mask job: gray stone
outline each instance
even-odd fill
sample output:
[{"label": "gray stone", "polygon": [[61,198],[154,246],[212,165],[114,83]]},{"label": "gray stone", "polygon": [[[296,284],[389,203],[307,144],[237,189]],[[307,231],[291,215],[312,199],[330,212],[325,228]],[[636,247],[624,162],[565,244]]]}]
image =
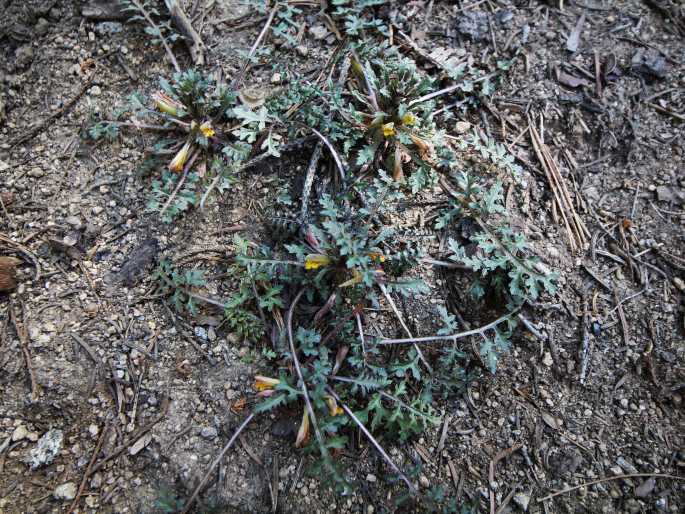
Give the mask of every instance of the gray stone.
[{"label": "gray stone", "polygon": [[455,129],[458,134],[463,134],[467,132],[471,129],[471,124],[468,122],[462,121],[458,121],[455,126]]},{"label": "gray stone", "polygon": [[489,27],[488,20],[488,15],[482,12],[479,11],[475,12],[468,12],[459,17],[457,21],[457,29],[459,33],[470,38],[474,41],[481,41],[487,39]]},{"label": "gray stone", "polygon": [[326,27],[322,25],[317,25],[310,28],[309,31],[316,40],[321,40],[325,39],[328,34],[328,31]]},{"label": "gray stone", "polygon": [[49,22],[44,18],[39,18],[34,28],[35,31],[37,35],[41,36],[46,35],[49,29]]},{"label": "gray stone", "polygon": [[521,492],[514,495],[513,500],[516,505],[524,512],[527,512],[528,510],[531,498],[530,494],[525,493]]},{"label": "gray stone", "polygon": [[207,330],[203,327],[199,326],[196,326],[194,330],[195,335],[199,338],[206,341],[208,338]]},{"label": "gray stone", "polygon": [[96,24],[94,28],[95,33],[102,36],[110,36],[119,33],[123,31],[123,24],[118,22],[106,21]]},{"label": "gray stone", "polygon": [[30,44],[26,44],[17,48],[15,51],[15,62],[17,67],[22,68],[26,67],[33,61],[34,57],[34,50]]},{"label": "gray stone", "polygon": [[29,463],[32,470],[37,469],[52,462],[59,452],[62,446],[64,434],[60,429],[51,429],[40,438],[35,448],[31,449],[29,453]]},{"label": "gray stone", "polygon": [[27,437],[28,433],[28,432],[27,428],[23,425],[21,425],[16,427],[12,434],[11,439],[14,442],[20,441]]},{"label": "gray stone", "polygon": [[65,220],[66,223],[75,228],[78,229],[82,228],[83,225],[81,220],[80,217],[76,216],[68,216]]},{"label": "gray stone", "polygon": [[116,2],[109,0],[88,0],[81,10],[82,16],[88,19],[95,20],[124,20],[131,16],[131,12],[123,10],[123,6],[120,2]]},{"label": "gray stone", "polygon": [[203,427],[200,434],[202,437],[208,440],[212,440],[216,438],[218,435],[217,429],[213,427]]},{"label": "gray stone", "polygon": [[651,477],[646,479],[643,483],[636,487],[635,491],[636,497],[643,498],[649,496],[655,488],[656,484],[655,478]]},{"label": "gray stone", "polygon": [[53,497],[58,500],[67,501],[72,500],[75,498],[77,491],[77,485],[73,482],[67,482],[57,487],[53,492]]},{"label": "gray stone", "polygon": [[631,63],[632,71],[652,79],[662,79],[666,77],[667,73],[667,65],[664,57],[655,49],[639,49],[633,57]]},{"label": "gray stone", "polygon": [[623,457],[618,457],[616,463],[627,473],[634,474],[638,473],[638,471],[633,464],[629,462]]}]

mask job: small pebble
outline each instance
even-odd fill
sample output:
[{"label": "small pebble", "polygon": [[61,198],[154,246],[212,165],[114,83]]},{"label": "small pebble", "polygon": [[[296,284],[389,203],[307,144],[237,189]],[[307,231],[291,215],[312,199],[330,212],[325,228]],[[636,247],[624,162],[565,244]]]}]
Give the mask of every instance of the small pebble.
[{"label": "small pebble", "polygon": [[194,327],[194,332],[197,337],[203,340],[207,340],[208,338],[207,330],[203,327],[199,326]]},{"label": "small pebble", "polygon": [[515,504],[519,506],[519,507],[523,512],[527,512],[530,503],[531,495],[522,492],[514,495],[513,500]]},{"label": "small pebble", "polygon": [[469,131],[472,125],[468,122],[462,121],[458,121],[455,126],[455,129],[458,134],[463,134]]},{"label": "small pebble", "polygon": [[328,34],[328,31],[326,27],[322,25],[317,25],[315,26],[314,26],[309,29],[309,33],[317,40],[322,40],[326,38]]},{"label": "small pebble", "polygon": [[674,277],[673,279],[673,283],[676,288],[680,291],[685,293],[685,281],[678,277]]},{"label": "small pebble", "polygon": [[37,35],[42,36],[44,35],[48,32],[49,28],[49,22],[44,18],[39,18],[34,28],[35,31]]},{"label": "small pebble", "polygon": [[58,500],[67,501],[72,500],[75,498],[77,491],[77,485],[73,482],[67,482],[57,487],[53,492],[53,497]]},{"label": "small pebble", "polygon": [[20,425],[15,428],[15,429],[12,434],[11,438],[12,442],[15,442],[20,441],[27,437],[28,433],[27,429],[24,425]]},{"label": "small pebble", "polygon": [[215,439],[218,435],[217,429],[213,427],[203,427],[201,430],[200,434],[204,439],[211,440]]}]

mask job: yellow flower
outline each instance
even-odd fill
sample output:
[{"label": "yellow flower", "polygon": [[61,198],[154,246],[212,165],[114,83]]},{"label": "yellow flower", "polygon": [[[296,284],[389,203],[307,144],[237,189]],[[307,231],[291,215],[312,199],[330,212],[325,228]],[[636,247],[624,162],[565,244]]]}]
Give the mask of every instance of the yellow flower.
[{"label": "yellow flower", "polygon": [[305,259],[305,269],[307,270],[316,269],[323,266],[327,266],[331,261],[330,257],[322,254],[308,254]]},{"label": "yellow flower", "polygon": [[185,164],[188,159],[190,152],[192,146],[190,141],[185,143],[185,144],[172,160],[169,165],[169,170],[176,172],[182,171]]},{"label": "yellow flower", "polygon": [[355,269],[352,270],[353,277],[339,285],[340,288],[348,287],[361,283],[363,278],[361,273]]},{"label": "yellow flower", "polygon": [[382,125],[383,135],[387,138],[395,135],[396,131],[395,130],[394,124],[395,123],[391,122]]},{"label": "yellow flower", "polygon": [[269,390],[272,389],[280,383],[280,380],[272,378],[259,375],[255,375],[255,381],[254,388],[259,391]]},{"label": "yellow flower", "polygon": [[166,93],[160,91],[152,94],[152,98],[154,102],[157,109],[167,114],[174,116],[179,116],[183,115],[183,105],[166,94]]},{"label": "yellow flower", "polygon": [[330,416],[336,416],[344,413],[343,409],[337,405],[337,402],[334,397],[327,395],[324,398],[327,405],[329,409]]},{"label": "yellow flower", "polygon": [[382,253],[378,252],[371,252],[367,254],[373,261],[377,261],[381,263],[385,262],[386,258],[385,257]]},{"label": "yellow flower", "polygon": [[310,427],[309,419],[306,407],[305,407],[303,412],[303,416],[301,424],[296,437],[295,447],[300,448],[304,446],[308,442],[309,438],[309,425]]},{"label": "yellow flower", "polygon": [[199,128],[201,132],[204,136],[208,138],[213,136],[215,135],[215,131],[212,126],[210,121],[206,121],[201,124]]},{"label": "yellow flower", "polygon": [[402,123],[407,126],[411,126],[415,124],[417,120],[417,119],[414,115],[410,113],[406,113],[402,118]]}]

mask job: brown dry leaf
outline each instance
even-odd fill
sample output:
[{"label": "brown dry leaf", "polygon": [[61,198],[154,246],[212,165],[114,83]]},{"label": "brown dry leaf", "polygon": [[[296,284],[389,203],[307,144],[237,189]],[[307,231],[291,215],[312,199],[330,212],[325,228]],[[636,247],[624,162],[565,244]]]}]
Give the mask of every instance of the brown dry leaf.
[{"label": "brown dry leaf", "polygon": [[207,165],[207,161],[208,160],[204,159],[196,166],[195,170],[197,174],[200,178],[204,178],[206,173]]},{"label": "brown dry leaf", "polygon": [[0,193],[0,199],[5,207],[7,207],[13,203],[14,203],[15,199],[14,194],[11,192],[4,192]]},{"label": "brown dry leaf", "polygon": [[582,78],[572,75],[558,69],[557,74],[557,78],[560,83],[568,87],[575,88],[582,86],[589,86],[590,84],[588,81]]},{"label": "brown dry leaf", "polygon": [[304,447],[307,443],[309,439],[310,433],[309,429],[310,423],[306,407],[303,412],[303,416],[301,424],[297,434],[295,445],[296,448],[300,448]]},{"label": "brown dry leaf", "polygon": [[551,428],[555,430],[559,430],[561,427],[558,419],[552,415],[544,411],[541,412],[541,413],[543,421]]},{"label": "brown dry leaf", "polygon": [[393,180],[400,182],[404,177],[402,163],[402,151],[399,143],[396,143],[395,147],[393,169]]},{"label": "brown dry leaf", "polygon": [[95,67],[96,65],[96,61],[90,57],[79,63],[80,71],[81,75],[86,75],[88,70]]},{"label": "brown dry leaf", "polygon": [[241,413],[244,409],[245,408],[247,403],[247,397],[243,397],[233,403],[231,407],[231,411],[235,413]]},{"label": "brown dry leaf", "polygon": [[187,359],[177,363],[176,367],[176,371],[181,375],[185,377],[191,376],[190,375],[192,371],[192,367],[189,361]]},{"label": "brown dry leaf", "polygon": [[265,102],[270,93],[270,89],[255,87],[246,87],[239,91],[239,98],[243,104],[252,109],[262,106]]},{"label": "brown dry leaf", "polygon": [[7,256],[0,256],[0,292],[5,291],[5,292],[13,290],[16,286],[16,268],[22,261],[18,258]]}]

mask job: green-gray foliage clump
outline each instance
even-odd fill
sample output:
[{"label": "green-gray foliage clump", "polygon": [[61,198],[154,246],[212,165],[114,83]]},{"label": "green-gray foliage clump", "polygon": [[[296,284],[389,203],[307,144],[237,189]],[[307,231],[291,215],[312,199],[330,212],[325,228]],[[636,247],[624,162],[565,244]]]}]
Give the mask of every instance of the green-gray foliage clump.
[{"label": "green-gray foliage clump", "polygon": [[173,307],[180,313],[186,312],[193,315],[197,314],[197,299],[193,294],[191,290],[196,287],[200,287],[205,285],[205,281],[203,272],[199,270],[189,270],[185,271],[179,270],[172,266],[171,262],[167,260],[161,260],[153,276],[157,284],[158,292],[163,295],[170,297]]},{"label": "green-gray foliage clump", "polygon": [[[475,93],[472,70],[461,69],[447,75],[464,81],[446,89],[396,49],[370,39],[370,35],[386,28],[374,15],[382,0],[333,0],[330,13],[349,35],[363,35],[363,40],[340,47],[319,81],[294,76],[285,68],[286,85],[264,103],[249,105],[238,100],[239,94],[195,71],[175,75],[171,82],[162,81],[163,96],[156,95],[156,111],[139,102],[129,111],[139,119],[155,115],[172,136],[170,145],[158,149],[158,156],[187,147],[208,159],[207,173],[202,179],[187,155],[179,167],[179,152],[160,179],[154,179],[150,209],[161,212],[166,222],[204,201],[210,189],[229,190],[255,154],[286,159],[286,144],[315,134],[319,150],[308,169],[303,195],[309,200],[312,182],[321,177],[321,188],[310,212],[303,205],[301,218],[288,220],[291,229],[273,236],[271,244],[235,237],[235,260],[228,272],[234,294],[223,303],[193,292],[205,282],[196,271],[184,272],[163,261],[156,275],[161,292],[169,296],[178,311],[195,313],[198,300],[221,306],[227,328],[239,338],[260,346],[275,366],[257,378],[258,400],[253,411],[264,412],[287,406],[303,412],[296,445],[318,455],[318,465],[342,491],[350,487],[338,454],[350,443],[349,435],[361,425],[374,433],[404,441],[440,422],[433,400],[460,393],[478,374],[479,366],[494,374],[515,329],[513,313],[545,292],[554,293],[555,274],[544,273],[523,235],[516,230],[504,202],[505,186],[519,187],[522,170],[503,146],[476,133],[453,138],[437,110],[448,91],[477,103],[479,96],[489,94],[492,82],[485,80],[481,92]],[[425,271],[433,265],[459,269],[445,273],[445,279],[460,285],[467,281],[473,300],[483,307],[486,298],[496,298],[499,309],[482,309],[482,317],[496,320],[466,334],[453,313],[440,306],[433,318],[437,334],[432,336],[424,323],[412,338],[403,301],[411,307],[433,293]],[[431,225],[435,234],[445,238],[447,252],[437,256],[429,245],[407,239],[398,226],[398,215],[409,202],[436,198],[442,203]],[[283,2],[273,4],[259,3],[264,12],[277,5],[272,30],[280,39],[291,42],[300,9]],[[439,512],[464,512],[438,489],[428,495]],[[297,193],[276,192],[281,202],[295,208]],[[95,125],[91,130],[99,137],[107,136],[109,128]]]}]

